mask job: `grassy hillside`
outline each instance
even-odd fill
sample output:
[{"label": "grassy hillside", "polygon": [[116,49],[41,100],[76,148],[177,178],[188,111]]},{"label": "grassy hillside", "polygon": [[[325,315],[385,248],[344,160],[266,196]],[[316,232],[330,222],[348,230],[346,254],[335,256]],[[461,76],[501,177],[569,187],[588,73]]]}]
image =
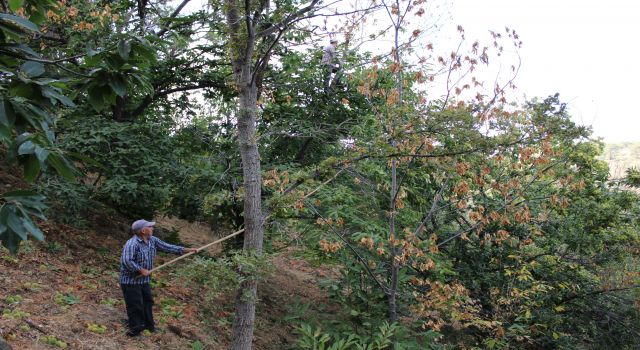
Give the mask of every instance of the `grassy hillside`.
[{"label": "grassy hillside", "polygon": [[[119,262],[122,246],[129,237],[127,233],[128,221],[115,215],[95,211],[89,218],[82,229],[50,220],[39,224],[47,236],[45,242],[29,241],[23,244],[18,255],[12,255],[0,246],[0,339],[6,340],[13,349],[221,349],[229,349],[235,300],[235,293],[223,293],[210,300],[204,299],[207,293],[180,274],[192,259],[186,259],[172,267],[155,273],[153,290],[155,301],[154,312],[158,331],[132,339],[125,336],[126,313],[118,280]],[[289,321],[300,317],[301,309],[313,314],[328,311],[324,307],[330,304],[326,293],[318,288],[317,279],[324,276],[325,272],[312,267],[302,259],[292,257],[291,251],[286,250],[271,259],[276,272],[260,285],[254,345],[256,349],[277,350],[295,348],[296,336],[293,324]],[[192,224],[176,219],[158,218],[158,237],[164,231],[178,231],[178,240],[187,246],[200,246],[217,238],[207,225]],[[14,175],[17,169],[7,169],[0,164],[0,183],[16,188],[27,188],[26,184]],[[157,259],[156,266],[175,256],[160,254]],[[215,247],[204,253],[214,257],[219,254]]]},{"label": "grassy hillside", "polygon": [[623,143],[606,144],[605,149],[601,158],[609,164],[611,176],[613,178],[619,178],[624,176],[626,169],[633,167],[640,168],[640,142],[627,142]]},{"label": "grassy hillside", "polygon": [[[42,224],[48,238],[45,243],[28,242],[15,257],[4,250],[0,251],[0,335],[15,349],[229,349],[231,337],[231,327],[235,295],[218,295],[213,306],[203,298],[204,293],[181,276],[178,269],[170,268],[154,275],[154,312],[159,331],[132,339],[125,336],[126,315],[117,276],[121,246],[128,237],[116,227],[83,229],[50,222]],[[317,288],[316,278],[321,275],[302,260],[290,257],[285,254],[272,259],[277,271],[269,281],[260,286],[260,301],[258,305],[254,345],[256,349],[295,349],[296,336],[292,324],[284,320],[294,318],[300,311],[295,309],[301,305],[311,305],[308,310],[313,313],[317,306],[328,302],[325,293]],[[196,246],[203,233],[198,231],[193,238],[188,229],[182,229],[179,235],[184,244]],[[163,254],[159,258],[158,264],[173,257]]]}]

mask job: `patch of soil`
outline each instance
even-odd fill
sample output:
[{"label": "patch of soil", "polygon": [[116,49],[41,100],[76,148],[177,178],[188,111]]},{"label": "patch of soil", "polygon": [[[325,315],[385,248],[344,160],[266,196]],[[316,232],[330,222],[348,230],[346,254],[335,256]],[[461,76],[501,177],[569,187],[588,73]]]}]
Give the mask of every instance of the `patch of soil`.
[{"label": "patch of soil", "polygon": [[[231,342],[231,328],[236,295],[218,295],[215,301],[217,306],[212,309],[210,301],[205,304],[205,292],[189,284],[175,272],[177,267],[188,262],[188,258],[154,274],[154,315],[159,331],[132,339],[126,336],[126,313],[118,280],[119,263],[122,246],[130,236],[129,231],[130,222],[112,210],[95,207],[87,212],[88,229],[81,229],[49,220],[38,224],[47,237],[45,242],[27,241],[15,257],[0,247],[0,338],[4,339],[15,349],[54,349],[50,339],[56,339],[66,344],[69,349],[191,349],[194,342],[199,342],[206,349],[228,349]],[[268,282],[259,285],[253,349],[277,350],[295,349],[296,336],[290,320],[299,319],[304,310],[317,313],[337,313],[340,308],[331,304],[324,292],[317,287],[317,279],[332,271],[310,267],[304,260],[291,257],[290,250],[273,259],[276,273]],[[187,245],[198,247],[217,239],[229,232],[214,233],[205,224],[191,223],[174,218],[161,217],[157,221],[160,227],[179,230],[179,239]],[[0,193],[16,189],[29,189],[22,179],[21,169],[8,166],[0,160]],[[160,253],[156,260],[156,267],[176,256]],[[221,253],[222,246],[214,246],[206,251],[210,254]]]},{"label": "patch of soil", "polygon": [[[154,314],[160,331],[134,339],[126,338],[126,314],[118,281],[119,260],[122,246],[128,237],[126,232],[99,233],[91,229],[81,229],[49,221],[41,224],[47,238],[45,243],[29,241],[15,258],[5,250],[0,251],[0,316],[0,335],[15,349],[51,349],[56,347],[44,343],[48,337],[54,337],[66,343],[70,349],[189,349],[196,340],[207,349],[228,349],[231,342],[231,328],[234,311],[235,295],[220,295],[217,299],[218,307],[208,311],[203,299],[203,291],[190,285],[174,272],[177,265],[155,273],[154,279],[157,283],[153,288],[155,301]],[[325,275],[322,271],[311,267],[303,260],[293,258],[286,252],[272,261],[277,271],[270,281],[259,286],[259,299],[253,348],[269,350],[295,349],[296,335],[288,317],[298,314],[302,305],[307,305],[312,312],[338,312],[336,307],[321,307],[331,304],[323,291],[318,288],[316,279]],[[196,247],[217,237],[207,229],[198,230],[199,225],[189,224],[172,219],[169,224],[162,218],[160,224],[180,228],[180,240]],[[156,266],[176,256],[161,254],[157,257]],[[90,329],[96,325],[104,328],[103,334]],[[113,230],[120,226],[128,226],[125,222],[111,225]],[[175,265],[187,263],[187,259]]]},{"label": "patch of soil", "polygon": [[[124,241],[121,237],[99,235],[92,231],[81,230],[65,225],[54,225],[50,222],[43,225],[47,239],[46,243],[30,243],[22,247],[18,256],[14,257],[3,251],[0,255],[0,295],[3,299],[0,322],[4,338],[16,349],[52,349],[51,345],[44,344],[44,338],[53,336],[67,344],[71,349],[108,349],[145,348],[190,348],[189,342],[197,340],[210,347],[215,345],[203,331],[200,322],[195,316],[187,322],[192,338],[178,336],[167,330],[169,324],[182,322],[182,319],[166,315],[156,307],[156,316],[163,331],[133,340],[126,337],[124,320],[126,316],[117,276],[119,265],[120,250]],[[191,291],[158,286],[154,291],[157,303],[168,297],[179,301],[190,297],[183,295]],[[185,303],[180,307],[181,314],[197,316],[196,306]],[[102,334],[90,330],[92,324],[105,328]],[[9,305],[10,299],[19,300]]]},{"label": "patch of soil", "polygon": [[24,190],[29,188],[28,184],[26,184],[22,178],[22,169],[14,165],[7,165],[5,158],[5,153],[1,148],[0,151],[0,194],[10,191],[17,190]]},{"label": "patch of soil", "polygon": [[[157,225],[165,229],[175,229],[179,230],[179,236],[181,241],[192,247],[200,247],[221,238],[221,233],[212,231],[207,224],[196,222],[190,222],[174,217],[170,217],[163,216],[155,219]],[[213,254],[217,253],[221,251],[221,245],[215,245],[207,249],[207,252]]]}]

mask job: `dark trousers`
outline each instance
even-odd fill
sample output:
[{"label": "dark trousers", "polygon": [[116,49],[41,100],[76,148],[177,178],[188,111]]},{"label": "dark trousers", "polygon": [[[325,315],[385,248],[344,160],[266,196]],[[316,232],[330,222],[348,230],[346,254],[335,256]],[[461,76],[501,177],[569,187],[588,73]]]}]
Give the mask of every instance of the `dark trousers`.
[{"label": "dark trousers", "polygon": [[323,67],[324,82],[323,80],[324,89],[325,93],[329,93],[331,89],[332,75],[334,73],[338,72],[339,68],[335,65],[331,64],[325,64]]},{"label": "dark trousers", "polygon": [[149,284],[121,284],[122,289],[125,301],[129,327],[132,332],[139,332],[145,329],[154,330],[155,328],[152,311],[152,307],[154,303],[150,286]]}]

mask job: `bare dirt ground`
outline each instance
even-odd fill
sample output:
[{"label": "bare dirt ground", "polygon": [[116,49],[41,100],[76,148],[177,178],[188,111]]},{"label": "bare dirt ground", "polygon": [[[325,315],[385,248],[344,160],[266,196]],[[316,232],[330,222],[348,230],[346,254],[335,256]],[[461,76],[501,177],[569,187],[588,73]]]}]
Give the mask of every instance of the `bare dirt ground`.
[{"label": "bare dirt ground", "polygon": [[[165,216],[156,218],[156,224],[168,230],[177,229],[179,232],[180,240],[185,243],[193,247],[200,247],[213,241],[221,237],[222,233],[212,231],[207,224],[196,222],[190,222],[173,217],[171,218]],[[207,249],[207,253],[219,253],[221,248],[217,245]]]},{"label": "bare dirt ground", "polygon": [[[219,295],[219,308],[207,311],[202,306],[202,291],[191,286],[170,268],[157,273],[154,278],[158,283],[153,286],[155,300],[154,313],[159,331],[132,339],[125,336],[126,314],[117,277],[121,248],[128,236],[124,229],[128,225],[119,218],[92,218],[94,223],[100,223],[99,228],[81,229],[51,222],[41,224],[48,239],[45,243],[30,242],[22,248],[18,256],[12,256],[5,249],[0,252],[0,335],[15,349],[52,349],[65,347],[72,349],[228,349],[231,337],[231,328],[235,296],[231,295]],[[290,316],[300,311],[299,305],[308,305],[315,309],[328,302],[325,293],[317,287],[316,278],[323,275],[304,261],[284,254],[273,259],[277,272],[270,281],[259,286],[259,292],[254,349],[293,349],[296,339]],[[218,238],[206,226],[188,223],[177,219],[159,218],[158,223],[167,229],[178,228],[181,241],[190,246],[200,246]],[[156,266],[174,256],[159,256]],[[215,254],[217,249],[207,252]]]}]

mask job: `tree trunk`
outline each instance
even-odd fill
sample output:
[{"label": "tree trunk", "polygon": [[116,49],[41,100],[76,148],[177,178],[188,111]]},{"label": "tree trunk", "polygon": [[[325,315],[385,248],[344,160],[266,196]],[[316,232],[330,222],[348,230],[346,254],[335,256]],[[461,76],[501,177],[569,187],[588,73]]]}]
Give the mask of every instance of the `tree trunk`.
[{"label": "tree trunk", "polygon": [[[245,229],[243,250],[262,255],[263,241],[263,215],[261,207],[261,164],[256,134],[257,99],[259,91],[257,87],[268,64],[272,49],[290,22],[313,8],[319,0],[312,0],[311,4],[288,16],[279,24],[268,23],[268,28],[257,33],[260,21],[266,20],[262,13],[269,7],[269,1],[255,2],[247,0],[241,4],[238,0],[225,0],[224,5],[228,29],[231,62],[239,98],[238,119],[238,141],[242,160],[244,187],[244,217]],[[232,350],[251,350],[255,319],[255,307],[257,296],[257,281],[250,276],[241,285],[237,295],[236,312],[233,324],[233,335]],[[266,52],[261,51],[259,60],[255,61],[256,42],[269,37],[276,32],[279,33],[268,46],[262,45]]]},{"label": "tree trunk", "polygon": [[112,119],[117,122],[122,122],[128,120],[127,116],[125,112],[125,108],[128,100],[127,95],[126,95],[122,97],[120,96],[116,96],[116,103],[114,107],[113,105],[112,112]]},{"label": "tree trunk", "polygon": [[[236,0],[225,0],[227,21],[231,48],[231,60],[239,104],[237,112],[239,149],[242,161],[244,190],[244,220],[245,228],[243,249],[245,253],[262,254],[263,239],[261,201],[261,166],[256,134],[256,122],[258,90],[256,86],[252,63],[255,46],[255,39],[254,35],[256,26],[249,16],[251,2],[247,0],[244,4],[245,8],[240,12],[240,3]],[[257,281],[251,276],[247,276],[246,280],[242,282],[237,294],[236,311],[232,329],[233,337],[231,350],[251,350],[252,344],[255,320],[255,307],[257,296]],[[241,25],[246,25],[246,33],[241,29]]]},{"label": "tree trunk", "polygon": [[[239,145],[242,161],[245,196],[244,197],[244,215],[245,231],[243,248],[245,252],[254,252],[261,255],[263,244],[263,236],[261,202],[261,167],[256,135],[257,89],[251,78],[250,67],[246,66],[241,72],[236,71],[240,76],[237,80],[239,91],[238,126],[238,135]],[[254,279],[250,278],[241,284],[237,297],[236,313],[233,325],[233,341],[231,349],[236,350],[251,350],[255,317],[255,306],[257,295],[257,283]]]},{"label": "tree trunk", "polygon": [[[389,323],[397,322],[397,298],[398,280],[400,265],[396,262],[396,258],[401,252],[403,248],[397,248],[393,241],[391,248],[390,289],[388,295],[388,313]],[[394,62],[398,67],[396,74],[396,87],[398,94],[398,105],[400,108],[400,112],[398,120],[403,121],[403,114],[402,110],[403,100],[403,84],[401,58],[400,54],[399,35],[401,21],[400,13],[398,13],[394,27]],[[396,201],[398,195],[397,180],[397,163],[396,159],[392,159],[391,170],[391,185],[390,222],[390,235],[393,235],[395,239],[399,239],[396,233],[396,222],[395,222],[397,206]],[[398,121],[393,121],[391,128],[391,145],[395,153],[397,147],[397,143],[395,139],[395,132]],[[396,5],[399,10],[400,7],[400,1],[396,0]],[[395,345],[392,345],[392,349],[395,349]]]},{"label": "tree trunk", "polygon": [[[397,308],[396,299],[399,267],[396,258],[398,251],[395,245],[395,241],[391,243],[391,252],[390,285],[388,296],[388,314],[389,322],[392,323],[397,320]],[[397,239],[396,234],[395,214],[396,208],[397,186],[397,163],[394,158],[392,161],[391,177],[390,214],[389,222],[390,228],[390,235]],[[392,140],[392,145],[395,150],[395,142]]]}]

